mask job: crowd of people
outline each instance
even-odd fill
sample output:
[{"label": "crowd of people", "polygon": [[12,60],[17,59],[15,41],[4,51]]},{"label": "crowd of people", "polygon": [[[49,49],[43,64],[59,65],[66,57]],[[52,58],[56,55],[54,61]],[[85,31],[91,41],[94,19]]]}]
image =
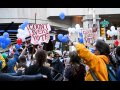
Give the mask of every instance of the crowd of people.
[{"label": "crowd of people", "polygon": [[[7,55],[4,53],[0,54],[0,81],[108,81],[112,80],[110,74],[108,70],[108,65],[111,65],[113,71],[114,70],[115,71],[114,76],[117,81],[120,81],[120,66],[119,68],[120,62],[120,45],[113,48],[112,50],[111,47],[106,42],[98,39],[99,38],[96,32],[98,28],[97,24],[96,26],[92,28],[93,32],[93,36],[95,41],[96,42],[92,44],[92,51],[87,48],[83,45],[77,42],[72,41],[69,35],[67,35],[70,42],[69,46],[75,46],[76,50],[77,51],[73,51],[67,52],[69,51],[64,51],[62,55],[60,52],[60,50],[56,50],[58,49],[51,51],[46,51],[41,48],[39,49],[36,48],[35,51],[36,51],[32,58],[29,59],[31,60],[28,60],[28,53],[26,53],[27,45],[28,44],[25,44],[25,48],[20,52],[15,48],[14,47],[13,52],[11,55]],[[27,65],[28,61],[30,62],[29,65],[28,63]]]}]

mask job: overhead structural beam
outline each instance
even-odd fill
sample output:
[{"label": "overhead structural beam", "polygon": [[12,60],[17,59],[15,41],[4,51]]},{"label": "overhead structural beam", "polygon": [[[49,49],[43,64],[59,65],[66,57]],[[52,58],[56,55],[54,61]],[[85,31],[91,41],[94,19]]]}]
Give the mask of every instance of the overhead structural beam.
[{"label": "overhead structural beam", "polygon": [[11,22],[4,30],[5,30],[6,33],[7,31],[14,23],[15,22]]}]

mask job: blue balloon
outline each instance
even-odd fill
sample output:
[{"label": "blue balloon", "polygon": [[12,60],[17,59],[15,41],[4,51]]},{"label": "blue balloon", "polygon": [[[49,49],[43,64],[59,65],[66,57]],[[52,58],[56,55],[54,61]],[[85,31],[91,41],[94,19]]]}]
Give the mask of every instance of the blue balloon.
[{"label": "blue balloon", "polygon": [[64,35],[64,36],[66,40],[67,42],[68,40],[68,39],[67,35]]},{"label": "blue balloon", "polygon": [[7,45],[5,43],[1,43],[1,47],[4,49],[5,49]]},{"label": "blue balloon", "polygon": [[9,34],[6,32],[2,35],[6,38],[9,38]]},{"label": "blue balloon", "polygon": [[5,43],[5,37],[4,36],[0,36],[0,41],[1,43]]},{"label": "blue balloon", "polygon": [[16,48],[19,50],[21,46],[21,43],[20,45],[16,44]]},{"label": "blue balloon", "polygon": [[79,43],[80,41],[83,45],[83,37],[80,37],[79,39]]},{"label": "blue balloon", "polygon": [[24,21],[23,25],[26,25],[24,26],[29,25],[29,22],[28,21]]},{"label": "blue balloon", "polygon": [[63,37],[63,36],[64,35],[60,34],[59,33],[58,38],[61,42]]},{"label": "blue balloon", "polygon": [[62,11],[59,15],[59,17],[63,20],[65,17],[65,15]]},{"label": "blue balloon", "polygon": [[23,23],[20,27],[20,29],[24,30],[26,26],[27,25],[23,25]]},{"label": "blue balloon", "polygon": [[63,36],[62,41],[62,42],[66,42],[66,40]]},{"label": "blue balloon", "polygon": [[5,43],[7,45],[11,43],[11,39],[10,38],[6,38]]},{"label": "blue balloon", "polygon": [[79,33],[80,36],[83,37],[82,33]]}]

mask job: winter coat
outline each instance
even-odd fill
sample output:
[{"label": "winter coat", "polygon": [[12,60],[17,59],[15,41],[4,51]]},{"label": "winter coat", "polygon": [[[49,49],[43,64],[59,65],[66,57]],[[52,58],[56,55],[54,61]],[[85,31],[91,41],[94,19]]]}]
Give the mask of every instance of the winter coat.
[{"label": "winter coat", "polygon": [[16,62],[20,62],[18,60],[19,54],[17,50],[14,55],[14,58],[9,60],[8,63],[8,73],[16,73],[14,69],[14,65]]},{"label": "winter coat", "polygon": [[[102,81],[108,81],[108,74],[106,64],[109,64],[109,60],[108,57],[107,57],[104,55],[99,55],[97,56],[89,51],[89,50],[84,47],[85,46],[81,44],[77,44],[76,47],[76,51],[77,49],[78,54],[86,63],[86,65],[88,65],[94,73],[99,80]],[[95,81],[91,75],[90,71],[87,71],[86,76],[86,81]]]}]

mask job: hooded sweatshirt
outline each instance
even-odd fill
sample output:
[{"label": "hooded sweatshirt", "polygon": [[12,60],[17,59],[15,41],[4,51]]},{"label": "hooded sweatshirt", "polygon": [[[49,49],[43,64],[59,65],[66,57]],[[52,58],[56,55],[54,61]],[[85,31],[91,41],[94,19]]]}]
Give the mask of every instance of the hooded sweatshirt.
[{"label": "hooded sweatshirt", "polygon": [[[104,55],[100,55],[96,56],[96,55],[92,53],[81,44],[77,44],[76,47],[76,49],[80,57],[85,61],[86,65],[88,65],[94,73],[99,80],[102,81],[108,81],[108,74],[106,64],[109,64],[109,59]],[[91,75],[90,71],[87,70],[86,77],[86,81],[95,81]]]},{"label": "hooded sweatshirt", "polygon": [[14,55],[14,58],[9,60],[8,63],[8,73],[16,73],[14,69],[14,64],[19,61],[18,60],[19,54],[17,50]]}]

